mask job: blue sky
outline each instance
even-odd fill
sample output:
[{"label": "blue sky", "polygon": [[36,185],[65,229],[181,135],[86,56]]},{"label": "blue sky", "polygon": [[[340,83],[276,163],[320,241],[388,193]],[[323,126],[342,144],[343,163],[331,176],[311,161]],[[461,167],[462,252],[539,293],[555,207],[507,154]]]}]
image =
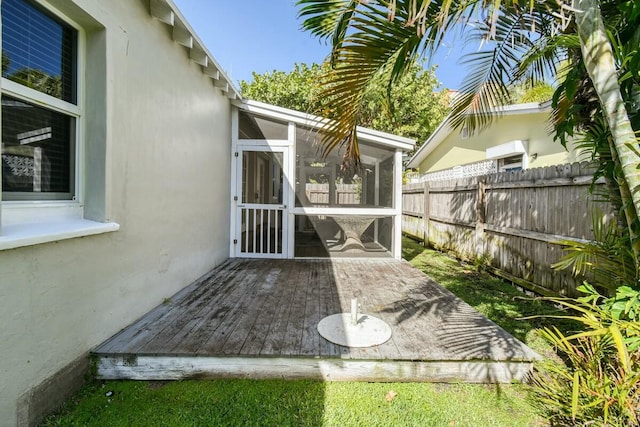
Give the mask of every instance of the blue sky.
[{"label": "blue sky", "polygon": [[[296,16],[297,10],[294,0],[236,0],[232,1],[212,0],[174,0],[177,6],[216,59],[236,84],[240,80],[251,80],[252,72],[262,73],[275,70],[290,71],[296,62],[303,63],[322,62],[330,48],[300,30],[301,22]],[[438,65],[437,76],[446,88],[457,89],[465,73],[464,67],[458,64],[460,56],[460,45],[448,45],[440,48],[436,57],[431,62]]]}]

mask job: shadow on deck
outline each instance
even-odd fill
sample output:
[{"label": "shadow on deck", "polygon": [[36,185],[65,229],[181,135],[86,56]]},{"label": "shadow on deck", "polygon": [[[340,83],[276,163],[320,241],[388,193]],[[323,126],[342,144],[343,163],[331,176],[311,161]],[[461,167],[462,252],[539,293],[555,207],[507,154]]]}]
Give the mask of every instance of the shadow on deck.
[{"label": "shadow on deck", "polygon": [[[390,259],[280,260],[231,259],[198,280],[95,349],[98,360],[98,377],[105,379],[138,379],[145,380],[236,377],[249,378],[315,378],[328,380],[470,382],[509,382],[523,379],[537,354],[405,261]],[[350,311],[350,299],[358,297],[362,312],[383,319],[392,327],[392,338],[384,344],[368,348],[347,348],[329,342],[318,334],[316,327],[320,319],[332,314]]]}]

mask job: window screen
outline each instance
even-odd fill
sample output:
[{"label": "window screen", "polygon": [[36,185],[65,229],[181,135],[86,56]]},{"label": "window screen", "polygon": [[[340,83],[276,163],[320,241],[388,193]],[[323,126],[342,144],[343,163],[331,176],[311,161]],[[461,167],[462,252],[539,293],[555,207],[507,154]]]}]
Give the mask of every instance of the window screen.
[{"label": "window screen", "polygon": [[73,199],[75,188],[76,128],[77,112],[66,111],[62,103],[49,104],[49,98],[43,97],[36,103],[31,102],[32,94],[27,88],[33,89],[69,103],[77,104],[77,48],[78,32],[43,7],[29,0],[2,0],[2,77],[18,83],[10,95],[3,92],[1,99],[2,133],[1,149],[2,157],[2,200],[28,200]]},{"label": "window screen", "polygon": [[76,103],[76,74],[75,69],[77,42],[77,31],[64,23],[37,5],[27,0],[2,0],[2,76],[23,85],[71,103]]},{"label": "window screen", "polygon": [[4,200],[16,200],[28,198],[24,193],[49,193],[47,197],[40,194],[38,198],[71,199],[73,158],[74,150],[72,146],[74,123],[74,119],[67,115],[36,106],[32,104],[6,96],[2,96],[2,188]]},{"label": "window screen", "polygon": [[239,113],[239,139],[267,139],[288,140],[288,123],[258,116],[241,111]]}]

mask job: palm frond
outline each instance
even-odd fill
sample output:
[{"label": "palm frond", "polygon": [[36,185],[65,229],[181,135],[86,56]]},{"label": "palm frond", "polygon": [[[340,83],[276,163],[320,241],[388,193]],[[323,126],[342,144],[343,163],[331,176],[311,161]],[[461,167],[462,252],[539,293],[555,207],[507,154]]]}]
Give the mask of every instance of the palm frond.
[{"label": "palm frond", "polygon": [[515,79],[526,79],[536,81],[543,81],[550,77],[555,80],[558,74],[558,66],[564,61],[568,60],[567,49],[579,49],[579,39],[576,35],[570,34],[560,34],[540,37],[522,58],[515,74]]},{"label": "palm frond", "polygon": [[326,40],[332,38],[334,41],[344,36],[349,24],[349,21],[359,3],[359,0],[298,0],[296,4],[300,9],[298,17],[303,19],[302,28],[322,40]]},{"label": "palm frond", "polygon": [[595,212],[592,216],[592,227],[595,240],[590,242],[565,241],[559,242],[564,246],[565,254],[558,262],[551,266],[557,269],[564,269],[571,268],[574,275],[583,275],[590,273],[595,284],[605,289],[615,289],[621,285],[638,283],[638,272],[635,268],[634,257],[628,242],[628,236],[623,235],[619,226],[614,222],[605,222],[601,213]]},{"label": "palm frond", "polygon": [[[464,81],[459,95],[454,101],[451,114],[451,126],[457,127],[463,124],[473,133],[484,128],[490,124],[498,107],[509,104],[510,100],[508,85],[516,81],[516,71],[521,60],[535,45],[529,30],[533,20],[538,19],[537,15],[521,14],[502,14],[495,23],[481,23],[472,31],[467,42],[480,41],[486,44],[487,48],[467,55],[462,63],[471,69]],[[492,30],[495,32],[491,41],[487,41]]]},{"label": "palm frond", "polygon": [[405,71],[411,67],[422,39],[409,26],[401,25],[399,20],[406,22],[406,16],[397,15],[395,21],[388,21],[386,8],[376,5],[363,4],[350,18],[351,32],[345,36],[341,44],[334,47],[332,58],[334,65],[320,80],[322,89],[319,93],[320,98],[332,100],[328,110],[322,113],[335,121],[328,123],[324,130],[322,154],[325,155],[336,148],[345,147],[344,165],[356,165],[359,161],[359,153],[356,129],[365,93],[374,79],[385,78],[390,84],[403,76]]}]

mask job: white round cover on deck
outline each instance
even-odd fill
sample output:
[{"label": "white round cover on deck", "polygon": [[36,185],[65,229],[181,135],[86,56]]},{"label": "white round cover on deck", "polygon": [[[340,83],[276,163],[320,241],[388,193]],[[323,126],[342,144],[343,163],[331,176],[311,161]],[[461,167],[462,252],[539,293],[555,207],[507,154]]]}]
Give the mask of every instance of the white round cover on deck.
[{"label": "white round cover on deck", "polygon": [[326,317],[319,322],[317,328],[321,336],[329,341],[342,346],[351,347],[369,347],[382,344],[389,340],[392,334],[390,326],[381,319],[364,314],[359,314],[357,324],[354,325],[351,319],[351,313],[341,313]]}]

